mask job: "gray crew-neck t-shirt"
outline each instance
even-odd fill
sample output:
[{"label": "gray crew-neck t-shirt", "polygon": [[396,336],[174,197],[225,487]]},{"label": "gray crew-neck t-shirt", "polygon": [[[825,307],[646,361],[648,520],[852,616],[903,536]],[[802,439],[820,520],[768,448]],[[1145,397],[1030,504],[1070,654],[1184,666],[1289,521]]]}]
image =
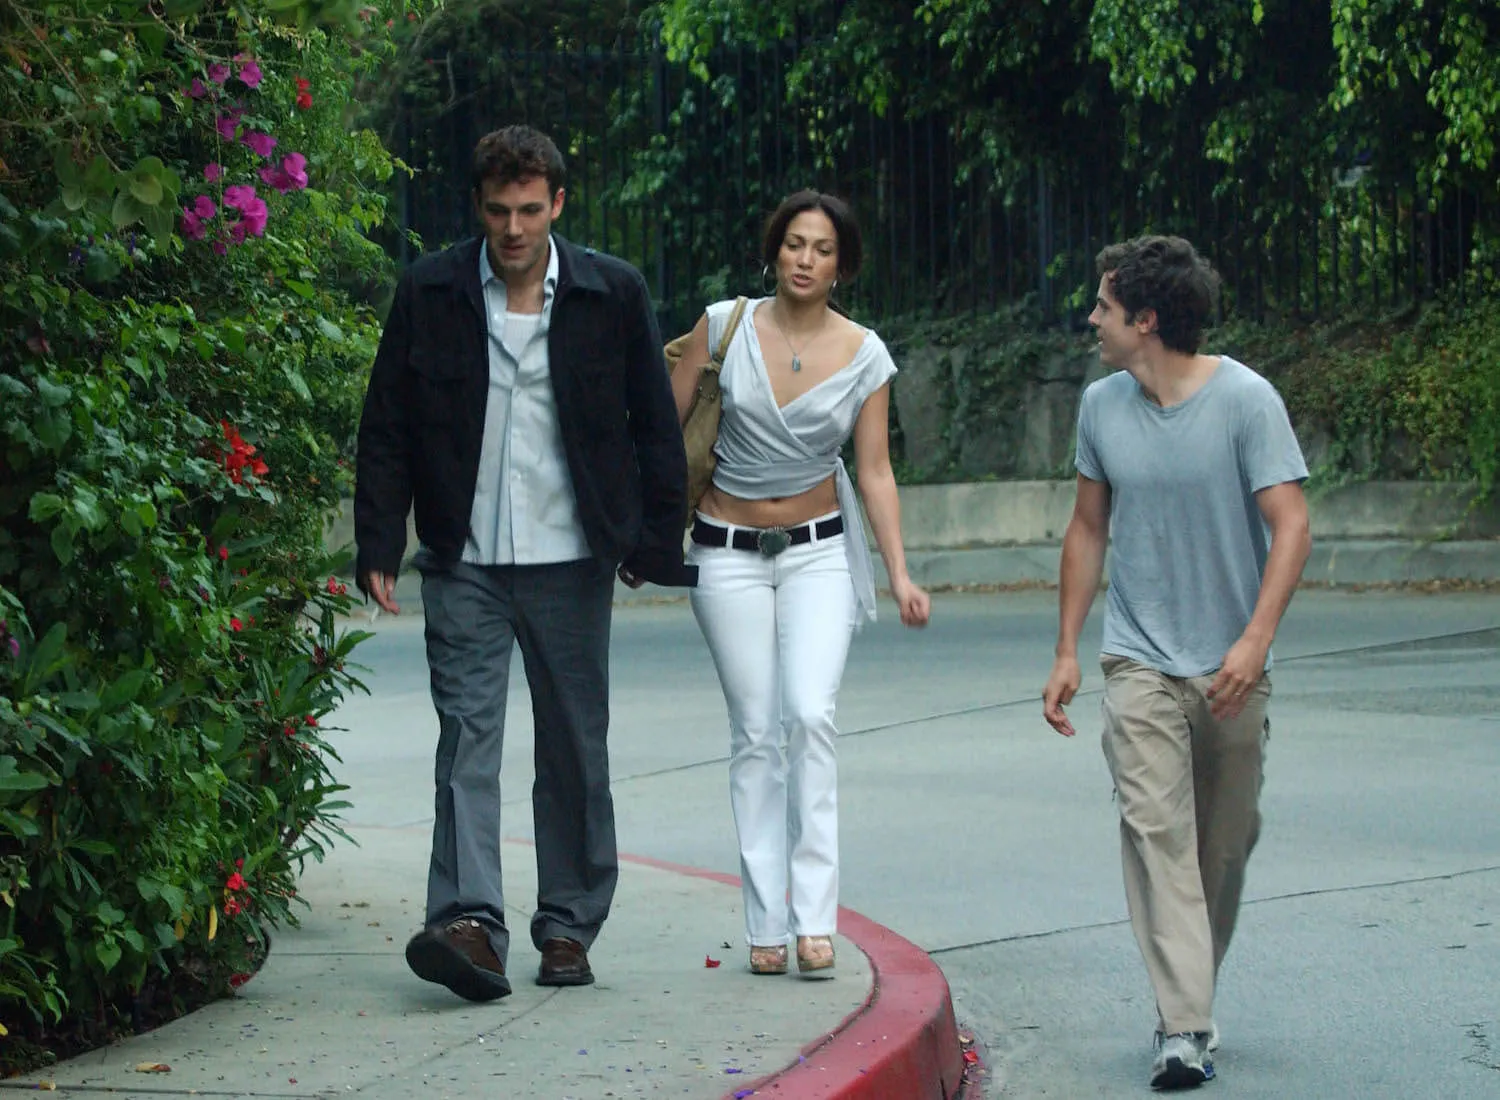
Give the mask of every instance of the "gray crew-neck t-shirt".
[{"label": "gray crew-neck t-shirt", "polygon": [[1134,659],[1171,676],[1202,676],[1219,668],[1228,649],[1239,639],[1253,614],[1271,539],[1253,495],[1264,488],[1307,478],[1307,468],[1281,398],[1267,379],[1225,355],[1207,382],[1185,402],[1164,408],[1151,401],[1129,373],[1122,370],[1087,387],[1078,419],[1076,469],[1086,478],[1107,483],[1111,491],[1111,553],[1102,652]]}]

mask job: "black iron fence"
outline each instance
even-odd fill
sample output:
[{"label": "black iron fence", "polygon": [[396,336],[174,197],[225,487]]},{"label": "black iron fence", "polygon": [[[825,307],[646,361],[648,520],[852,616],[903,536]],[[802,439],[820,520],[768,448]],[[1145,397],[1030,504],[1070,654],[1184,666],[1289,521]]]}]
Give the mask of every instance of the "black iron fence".
[{"label": "black iron fence", "polygon": [[1282,316],[1303,319],[1398,309],[1456,281],[1470,264],[1477,226],[1493,215],[1473,193],[1424,190],[1411,172],[1404,181],[1356,167],[1339,170],[1311,165],[1283,178],[1256,178],[1204,161],[1148,171],[1121,170],[1128,159],[1108,135],[1096,135],[1093,170],[1030,163],[1010,171],[1004,185],[969,164],[945,117],[909,117],[897,103],[880,118],[834,94],[789,101],[785,89],[796,43],[761,50],[727,50],[715,57],[706,83],[649,45],[609,52],[496,51],[484,56],[434,59],[424,95],[404,104],[397,151],[418,173],[402,188],[402,218],[430,249],[474,232],[467,174],[471,150],[483,132],[508,122],[530,122],[554,136],[569,162],[567,199],[559,230],[571,239],[623,256],[647,274],[669,332],[685,328],[708,301],[761,287],[760,236],[763,219],[785,193],[808,186],[837,192],[852,201],[865,231],[866,268],[841,294],[852,311],[872,320],[922,311],[949,316],[1029,300],[1044,321],[1080,324],[1094,293],[1093,255],[1106,243],[1146,231],[1179,233],[1195,241],[1225,277],[1225,313],[1255,319]]}]

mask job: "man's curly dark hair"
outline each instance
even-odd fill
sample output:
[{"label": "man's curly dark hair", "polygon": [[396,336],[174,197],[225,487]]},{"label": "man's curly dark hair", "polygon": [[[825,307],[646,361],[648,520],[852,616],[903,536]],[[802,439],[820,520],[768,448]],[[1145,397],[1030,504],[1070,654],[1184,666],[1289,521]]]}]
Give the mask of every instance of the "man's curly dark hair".
[{"label": "man's curly dark hair", "polygon": [[503,185],[543,176],[547,181],[549,192],[554,198],[565,183],[565,163],[557,146],[546,134],[526,125],[511,125],[487,134],[478,142],[474,152],[471,173],[472,186],[476,195],[482,190],[485,180],[492,179]]},{"label": "man's curly dark hair", "polygon": [[1097,274],[1107,278],[1111,292],[1123,308],[1130,324],[1142,310],[1154,310],[1157,321],[1156,332],[1166,348],[1184,354],[1197,353],[1205,326],[1214,311],[1221,280],[1212,267],[1183,237],[1153,235],[1140,237],[1104,248],[1096,257]]}]

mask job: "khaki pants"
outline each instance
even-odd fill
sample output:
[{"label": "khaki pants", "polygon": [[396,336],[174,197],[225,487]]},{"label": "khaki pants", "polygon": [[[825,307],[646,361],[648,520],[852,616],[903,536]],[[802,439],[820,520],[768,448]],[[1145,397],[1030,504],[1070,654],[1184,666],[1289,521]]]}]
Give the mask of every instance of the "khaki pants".
[{"label": "khaki pants", "polygon": [[1237,719],[1214,720],[1205,693],[1213,677],[1174,678],[1127,658],[1106,655],[1101,662],[1105,676],[1103,747],[1119,802],[1124,880],[1131,923],[1154,988],[1161,1025],[1166,1033],[1209,1030],[1216,977],[1234,930],[1248,859],[1259,834],[1258,798],[1262,784],[1270,679],[1262,676]]}]

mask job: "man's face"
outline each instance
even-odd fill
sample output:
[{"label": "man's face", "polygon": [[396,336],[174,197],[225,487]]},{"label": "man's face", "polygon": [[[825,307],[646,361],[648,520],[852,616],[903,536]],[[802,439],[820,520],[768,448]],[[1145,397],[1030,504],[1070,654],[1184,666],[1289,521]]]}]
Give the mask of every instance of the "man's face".
[{"label": "man's face", "polygon": [[1138,312],[1133,321],[1127,321],[1125,309],[1114,296],[1110,283],[1112,271],[1101,276],[1095,306],[1087,321],[1095,330],[1098,337],[1101,364],[1114,368],[1129,368],[1150,332],[1154,329],[1154,313],[1148,309]]},{"label": "man's face", "polygon": [[487,241],[492,264],[498,265],[497,274],[504,278],[525,274],[546,260],[551,225],[563,210],[564,192],[560,188],[555,196],[550,195],[547,180],[543,175],[502,184],[494,179],[486,179],[476,197],[477,212]]}]

